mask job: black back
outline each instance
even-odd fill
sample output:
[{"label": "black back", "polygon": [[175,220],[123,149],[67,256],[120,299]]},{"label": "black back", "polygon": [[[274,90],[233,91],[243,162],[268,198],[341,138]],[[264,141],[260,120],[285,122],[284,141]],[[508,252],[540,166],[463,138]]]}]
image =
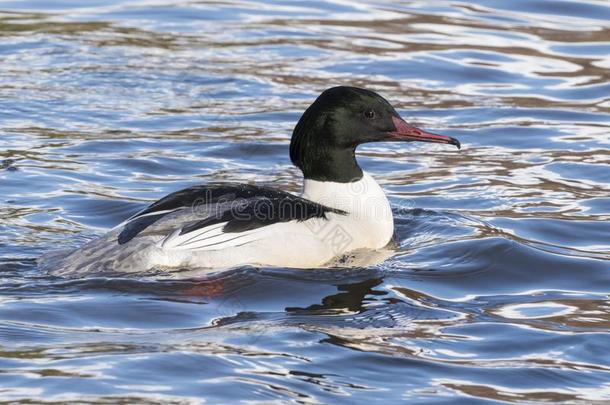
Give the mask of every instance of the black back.
[{"label": "black back", "polygon": [[182,224],[181,234],[192,232],[198,229],[218,223],[228,222],[223,228],[223,232],[241,232],[280,222],[297,221],[304,221],[315,217],[325,218],[327,213],[347,214],[343,211],[327,207],[280,190],[245,184],[213,184],[190,187],[170,194],[154,203],[128,220],[118,236],[118,243],[123,244],[129,242],[144,230],[165,216],[183,209],[190,209],[196,213],[199,206],[228,203],[228,208],[219,209],[214,215],[207,215],[198,221]]}]

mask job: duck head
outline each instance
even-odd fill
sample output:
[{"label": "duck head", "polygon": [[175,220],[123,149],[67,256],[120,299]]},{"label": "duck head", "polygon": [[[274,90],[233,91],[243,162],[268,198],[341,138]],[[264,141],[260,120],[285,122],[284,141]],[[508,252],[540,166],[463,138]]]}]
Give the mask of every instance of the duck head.
[{"label": "duck head", "polygon": [[390,103],[378,94],[372,91],[355,87],[339,86],[325,90],[304,113],[293,131],[290,148],[290,156],[293,164],[301,169],[306,179],[337,182],[352,182],[362,178],[362,171],[355,158],[355,150],[361,144],[373,142],[428,142],[450,144],[460,148],[460,142],[455,138],[431,133],[420,129],[404,121]]}]

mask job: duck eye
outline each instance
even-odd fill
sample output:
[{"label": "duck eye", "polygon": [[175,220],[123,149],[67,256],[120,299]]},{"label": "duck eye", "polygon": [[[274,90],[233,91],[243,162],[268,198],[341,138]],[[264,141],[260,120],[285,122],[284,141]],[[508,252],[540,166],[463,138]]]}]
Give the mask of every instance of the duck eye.
[{"label": "duck eye", "polygon": [[364,111],[364,114],[365,118],[370,119],[374,119],[376,114],[375,115],[375,111],[371,109],[368,109]]}]

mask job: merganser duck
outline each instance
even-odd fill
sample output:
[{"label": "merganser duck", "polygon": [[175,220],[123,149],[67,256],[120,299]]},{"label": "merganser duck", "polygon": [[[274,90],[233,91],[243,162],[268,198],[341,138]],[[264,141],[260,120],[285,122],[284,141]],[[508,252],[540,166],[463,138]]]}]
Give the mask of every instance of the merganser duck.
[{"label": "merganser duck", "polygon": [[222,269],[248,265],[308,268],[322,267],[345,254],[362,249],[379,250],[391,242],[394,231],[393,215],[385,194],[375,180],[358,165],[354,152],[359,145],[371,142],[434,142],[461,146],[457,139],[424,131],[404,121],[387,100],[373,91],[354,87],[339,86],[325,90],[303,114],[293,132],[290,145],[291,162],[302,171],[304,179],[302,196],[298,196],[276,189],[245,184],[219,184],[199,185],[172,193],[152,204],[99,238],[70,253],[55,265],[58,274],[74,274],[108,270],[119,272],[139,272],[153,268],[195,268]]}]

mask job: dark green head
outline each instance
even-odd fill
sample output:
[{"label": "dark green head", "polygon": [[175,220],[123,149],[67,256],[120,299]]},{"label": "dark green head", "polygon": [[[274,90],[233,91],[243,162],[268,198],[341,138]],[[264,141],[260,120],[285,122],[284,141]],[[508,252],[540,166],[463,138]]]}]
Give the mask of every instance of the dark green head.
[{"label": "dark green head", "polygon": [[339,86],[325,90],[304,113],[293,131],[290,148],[290,156],[293,163],[302,170],[305,178],[323,181],[350,182],[362,178],[362,171],[355,160],[355,150],[358,145],[370,142],[401,141],[418,141],[454,144],[459,148],[460,144],[456,139],[423,131],[405,122],[385,99],[373,91],[354,87]]}]

